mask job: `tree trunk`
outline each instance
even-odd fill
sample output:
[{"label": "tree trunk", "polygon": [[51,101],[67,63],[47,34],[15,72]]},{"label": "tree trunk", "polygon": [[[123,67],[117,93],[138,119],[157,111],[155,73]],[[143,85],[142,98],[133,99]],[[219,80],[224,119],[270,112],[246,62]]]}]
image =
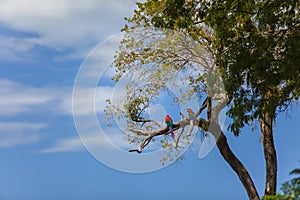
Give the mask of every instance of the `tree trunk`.
[{"label": "tree trunk", "polygon": [[214,135],[218,149],[225,160],[235,172],[238,176],[246,191],[250,200],[258,200],[260,199],[258,193],[250,175],[245,167],[241,162],[235,155],[231,150],[227,141],[227,139],[223,132],[222,132],[220,127],[218,123],[211,122],[210,124],[205,120],[201,120],[200,125],[204,128],[209,126],[209,128],[208,132],[212,133]]},{"label": "tree trunk", "polygon": [[217,141],[217,146],[219,150],[223,157],[226,161],[228,163],[238,176],[243,185],[247,192],[248,196],[250,200],[258,200],[260,199],[258,193],[254,184],[247,170],[243,164],[241,162],[234,154],[231,150],[228,144],[226,136],[225,136],[222,131]]},{"label": "tree trunk", "polygon": [[277,177],[277,159],[273,136],[273,120],[267,112],[266,114],[264,114],[260,120],[261,132],[264,151],[264,154],[266,166],[266,172],[265,191],[265,196],[272,195],[276,195]]}]

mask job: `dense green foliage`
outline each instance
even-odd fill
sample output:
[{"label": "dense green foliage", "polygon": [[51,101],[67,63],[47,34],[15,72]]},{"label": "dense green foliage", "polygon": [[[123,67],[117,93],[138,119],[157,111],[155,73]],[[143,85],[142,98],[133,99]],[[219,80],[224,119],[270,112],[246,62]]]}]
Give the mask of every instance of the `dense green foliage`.
[{"label": "dense green foliage", "polygon": [[298,175],[298,177],[296,177],[289,181],[282,184],[281,190],[283,191],[283,195],[279,195],[282,196],[282,199],[289,200],[299,200],[300,198],[300,168],[296,168],[298,169],[294,169],[291,173],[290,171],[290,175]]},{"label": "dense green foliage", "polygon": [[217,56],[219,64],[224,76],[227,92],[234,97],[233,105],[228,113],[234,120],[231,129],[237,134],[240,128],[250,121],[261,116],[267,112],[271,114],[274,120],[276,112],[286,109],[292,99],[297,99],[299,95],[300,83],[300,60],[298,56],[300,53],[300,28],[299,1],[275,1],[213,1],[216,3],[207,10],[208,22],[214,28],[218,52]]},{"label": "dense green foliage", "polygon": [[[246,1],[234,0],[230,1],[216,0],[211,1],[201,0],[202,1],[173,0],[157,1],[153,0],[139,5],[141,10],[146,10],[152,8],[150,13],[146,12],[144,14],[152,16],[151,21],[155,26],[173,29],[187,29],[194,38],[206,43],[212,49],[215,54],[217,62],[222,72],[227,92],[233,99],[233,103],[228,115],[233,118],[233,122],[230,127],[236,135],[244,125],[262,116],[262,114],[268,112],[274,120],[276,113],[286,109],[290,102],[294,99],[298,99],[300,90],[300,25],[299,0],[283,1],[279,0],[267,1]],[[213,37],[207,37],[202,31],[209,28],[213,31]]]}]

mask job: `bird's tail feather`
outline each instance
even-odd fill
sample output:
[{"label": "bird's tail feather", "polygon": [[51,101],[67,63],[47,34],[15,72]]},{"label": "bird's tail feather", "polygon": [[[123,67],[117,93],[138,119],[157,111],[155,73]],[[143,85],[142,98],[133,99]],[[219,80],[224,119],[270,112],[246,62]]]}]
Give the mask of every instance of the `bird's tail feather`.
[{"label": "bird's tail feather", "polygon": [[175,135],[172,127],[170,127],[170,131],[173,139],[175,138]]}]

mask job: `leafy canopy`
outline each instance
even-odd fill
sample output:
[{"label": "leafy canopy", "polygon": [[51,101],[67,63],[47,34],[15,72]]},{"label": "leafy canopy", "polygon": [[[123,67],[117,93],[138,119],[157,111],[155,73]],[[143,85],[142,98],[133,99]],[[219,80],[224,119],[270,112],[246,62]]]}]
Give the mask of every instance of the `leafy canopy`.
[{"label": "leafy canopy", "polygon": [[[228,114],[233,120],[230,128],[237,136],[241,128],[267,113],[274,119],[279,112],[286,110],[293,99],[298,99],[300,92],[300,27],[299,0],[283,1],[279,0],[265,1],[250,0],[246,1],[234,0],[230,1],[216,0],[149,0],[143,3],[138,3],[139,8],[135,12],[135,16],[127,21],[140,26],[151,26],[176,30],[186,30],[191,36],[209,49],[216,61],[224,80],[226,90],[233,100],[231,107]],[[208,29],[211,34],[206,34]],[[128,30],[128,25],[124,30]]]}]

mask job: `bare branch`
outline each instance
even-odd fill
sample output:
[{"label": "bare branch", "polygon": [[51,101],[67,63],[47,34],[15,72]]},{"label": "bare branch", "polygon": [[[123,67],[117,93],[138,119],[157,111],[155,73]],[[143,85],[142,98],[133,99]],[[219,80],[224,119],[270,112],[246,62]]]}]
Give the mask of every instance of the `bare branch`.
[{"label": "bare branch", "polygon": [[183,133],[185,128],[183,126],[181,132],[178,136],[176,141],[175,150],[177,147],[181,147],[179,145],[179,141]]},{"label": "bare branch", "polygon": [[137,129],[129,128],[129,132],[130,131],[137,134],[137,135],[142,136],[148,136],[149,134],[149,132],[142,130]]},{"label": "bare branch", "polygon": [[213,121],[218,122],[218,116],[221,111],[222,110],[227,106],[230,100],[228,97],[228,95],[224,94],[222,99],[220,99],[218,103],[212,108],[211,117]]},{"label": "bare branch", "polygon": [[[220,127],[218,123],[218,115],[222,109],[228,105],[229,100],[228,96],[224,94],[222,99],[219,99],[219,101],[213,108],[212,105],[211,98],[212,97],[208,96],[199,109],[196,114],[198,117],[204,109],[207,108],[207,116],[208,120],[201,118],[197,119],[197,126],[203,130],[206,131],[212,132],[216,139],[219,137]],[[129,152],[133,152],[142,153],[142,150],[149,144],[152,139],[157,136],[170,134],[170,130],[169,127],[165,127],[158,130],[151,131],[139,130],[131,128],[130,131],[138,135],[142,136],[146,136],[141,143],[137,149],[129,150]],[[176,143],[175,148],[179,147],[179,141],[183,134],[185,126],[190,126],[188,131],[187,136],[190,136],[195,127],[194,120],[187,118],[184,114],[180,113],[182,120],[178,122],[174,123],[173,130],[174,131],[182,129],[175,142]]]},{"label": "bare branch", "polygon": [[141,152],[137,149],[131,149],[133,150],[128,150],[128,152],[136,152],[140,154]]},{"label": "bare branch", "polygon": [[[138,130],[136,129],[130,128],[129,130],[139,135],[146,136],[141,143],[138,148],[139,149],[135,149],[129,150],[129,152],[133,152],[142,153],[142,151],[150,142],[152,138],[157,136],[170,134],[170,130],[169,127],[166,126],[165,128],[153,131]],[[185,120],[180,121],[175,123],[174,122],[173,131],[175,131],[188,125],[189,125],[189,121]]]},{"label": "bare branch", "polygon": [[153,123],[158,127],[161,129],[162,129],[162,127],[159,123],[154,120],[139,119],[130,119],[135,122],[141,123],[145,124],[143,123]]},{"label": "bare branch", "polygon": [[208,98],[209,97],[207,97],[199,109],[195,114],[195,117],[198,117],[207,106]]},{"label": "bare branch", "polygon": [[190,136],[194,128],[194,121],[192,120],[188,121],[190,122],[190,126],[189,130],[187,134],[187,136]]},{"label": "bare branch", "polygon": [[211,115],[212,105],[212,101],[210,96],[208,94],[207,101],[207,118],[209,122],[211,119]]},{"label": "bare branch", "polygon": [[202,20],[199,20],[199,21],[194,22],[194,25],[200,24],[206,21]]},{"label": "bare branch", "polygon": [[180,112],[180,114],[183,120],[188,120],[188,119],[184,114]]}]

